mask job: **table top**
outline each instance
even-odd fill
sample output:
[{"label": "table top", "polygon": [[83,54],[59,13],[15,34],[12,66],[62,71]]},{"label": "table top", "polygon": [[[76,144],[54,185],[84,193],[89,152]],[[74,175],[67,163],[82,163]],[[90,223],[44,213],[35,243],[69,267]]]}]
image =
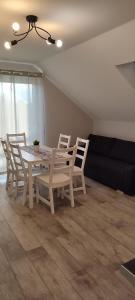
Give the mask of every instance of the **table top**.
[{"label": "table top", "polygon": [[34,152],[34,147],[32,146],[22,146],[21,148],[21,152],[23,160],[28,163],[30,162],[31,163],[40,163],[44,161],[48,161],[49,159],[50,154],[52,150],[52,148],[44,145],[39,148],[39,152]]},{"label": "table top", "polygon": [[[23,146],[19,148],[21,148],[22,158],[24,162],[34,164],[44,162],[49,162],[51,160],[52,154],[52,150],[55,149],[44,145],[40,147],[39,148],[39,152],[35,152],[33,146]],[[60,152],[61,153],[57,153],[57,158],[60,163],[61,161],[62,163],[63,159],[67,158],[67,159],[71,158],[71,155]]]}]

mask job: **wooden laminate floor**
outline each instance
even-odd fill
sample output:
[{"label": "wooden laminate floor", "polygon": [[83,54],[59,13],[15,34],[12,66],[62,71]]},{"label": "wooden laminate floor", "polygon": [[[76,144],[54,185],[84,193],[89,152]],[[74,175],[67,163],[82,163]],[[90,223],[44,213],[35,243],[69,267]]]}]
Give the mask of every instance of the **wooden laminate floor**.
[{"label": "wooden laminate floor", "polygon": [[5,193],[4,180],[0,182],[0,300],[84,300],[131,300],[135,299],[135,286],[122,275],[119,264],[135,257],[135,197],[129,197],[98,184],[93,183],[88,187],[86,197],[81,194],[76,196],[76,207],[72,210],[67,201],[57,201],[56,213],[53,217],[44,204],[40,204],[38,207],[35,203],[34,209],[30,211],[27,207],[23,207],[19,199],[16,201]]}]

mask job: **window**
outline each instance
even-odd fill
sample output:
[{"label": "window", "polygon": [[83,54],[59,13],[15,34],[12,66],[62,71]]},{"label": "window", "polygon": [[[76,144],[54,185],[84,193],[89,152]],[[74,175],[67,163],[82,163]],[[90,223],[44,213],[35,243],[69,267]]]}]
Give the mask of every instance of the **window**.
[{"label": "window", "polygon": [[[34,139],[39,139],[41,143],[44,143],[45,132],[44,123],[45,116],[44,103],[45,101],[44,96],[42,79],[38,78],[27,77],[6,75],[0,75],[0,137],[5,138],[7,133],[14,133],[25,132],[26,136],[27,142],[31,144]],[[0,148],[0,172],[4,171],[5,167],[5,163],[3,155],[2,148]]]}]

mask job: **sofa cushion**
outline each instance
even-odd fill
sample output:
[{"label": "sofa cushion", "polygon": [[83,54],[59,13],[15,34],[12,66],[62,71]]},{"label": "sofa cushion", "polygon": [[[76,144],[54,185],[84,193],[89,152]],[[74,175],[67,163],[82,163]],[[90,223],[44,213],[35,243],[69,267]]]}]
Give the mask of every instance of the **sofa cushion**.
[{"label": "sofa cushion", "polygon": [[132,164],[133,163],[134,165],[135,161],[135,142],[128,141],[122,140],[117,139],[116,142],[115,142],[110,154],[110,157],[115,159],[127,162]]},{"label": "sofa cushion", "polygon": [[102,183],[104,183],[108,185],[117,189],[122,185],[123,171],[125,167],[125,163],[103,156],[97,154],[91,153],[92,154],[88,156],[87,159],[85,166],[85,175],[92,178],[97,180]]},{"label": "sofa cushion", "polygon": [[112,149],[114,142],[115,144],[115,140],[116,139],[107,137],[95,135],[90,134],[88,138],[90,140],[88,152],[90,152],[104,155],[105,156],[109,156]]},{"label": "sofa cushion", "polygon": [[89,177],[109,186],[115,189],[119,189],[128,194],[131,195],[135,194],[135,183],[134,185],[135,179],[135,166],[119,160],[114,160],[114,159],[103,156],[97,154],[89,153],[89,157],[88,155],[87,158],[85,166],[85,176]]}]

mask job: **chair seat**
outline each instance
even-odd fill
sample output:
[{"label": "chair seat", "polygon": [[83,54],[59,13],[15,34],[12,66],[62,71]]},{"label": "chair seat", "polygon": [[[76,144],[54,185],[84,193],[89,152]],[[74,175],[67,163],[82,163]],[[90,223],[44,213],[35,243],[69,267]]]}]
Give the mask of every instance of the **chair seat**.
[{"label": "chair seat", "polygon": [[[66,183],[69,184],[70,178],[68,175],[61,173],[57,174],[57,173],[53,175],[52,186],[54,187],[58,187],[63,185],[63,187]],[[42,182],[47,186],[49,186],[49,174],[47,175],[41,175],[37,176],[37,179]]]},{"label": "chair seat", "polygon": [[78,175],[82,174],[82,169],[80,167],[76,166],[74,166],[73,171],[73,176],[76,176],[78,173]]}]

